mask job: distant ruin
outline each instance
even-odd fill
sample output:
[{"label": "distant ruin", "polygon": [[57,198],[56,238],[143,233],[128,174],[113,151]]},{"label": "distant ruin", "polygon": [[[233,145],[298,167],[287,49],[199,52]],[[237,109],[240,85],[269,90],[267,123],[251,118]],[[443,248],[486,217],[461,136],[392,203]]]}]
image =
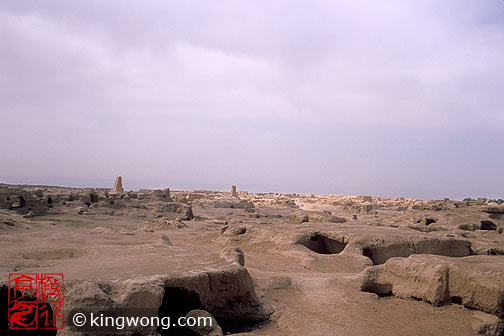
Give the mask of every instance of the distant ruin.
[{"label": "distant ruin", "polygon": [[122,176],[117,176],[115,182],[113,189],[109,192],[114,193],[119,193],[124,192],[124,191],[122,183]]},{"label": "distant ruin", "polygon": [[238,197],[238,195],[237,190],[235,185],[234,184],[231,188],[231,197]]}]

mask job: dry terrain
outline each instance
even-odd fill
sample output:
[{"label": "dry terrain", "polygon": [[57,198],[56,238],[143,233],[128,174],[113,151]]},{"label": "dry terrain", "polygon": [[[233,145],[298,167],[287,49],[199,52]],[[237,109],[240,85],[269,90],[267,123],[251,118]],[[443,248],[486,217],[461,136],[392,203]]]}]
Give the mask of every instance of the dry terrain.
[{"label": "dry terrain", "polygon": [[[504,206],[477,201],[424,201],[416,199],[360,196],[310,195],[236,192],[148,190],[126,192],[116,183],[115,190],[62,188],[56,187],[0,185],[0,292],[3,302],[7,300],[7,274],[15,272],[63,273],[65,277],[65,317],[80,309],[103,309],[142,308],[177,317],[198,309],[211,313],[219,325],[212,330],[168,329],[159,331],[164,335],[388,335],[504,335]],[[129,329],[115,335],[156,334],[156,330]],[[67,325],[60,335],[74,335],[82,332]]]}]

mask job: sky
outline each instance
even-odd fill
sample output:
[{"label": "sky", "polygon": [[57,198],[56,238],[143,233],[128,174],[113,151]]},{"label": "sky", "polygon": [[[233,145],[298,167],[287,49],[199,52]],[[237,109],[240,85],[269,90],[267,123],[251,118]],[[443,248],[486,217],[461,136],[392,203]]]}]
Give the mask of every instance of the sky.
[{"label": "sky", "polygon": [[90,187],[112,187],[116,175],[122,175],[125,189],[154,188],[228,190],[233,183],[241,191],[414,197],[428,199],[476,197],[504,198],[504,0],[398,0],[376,1],[352,0],[303,1],[291,0],[198,0],[171,1],[85,0],[0,0],[0,182]]}]

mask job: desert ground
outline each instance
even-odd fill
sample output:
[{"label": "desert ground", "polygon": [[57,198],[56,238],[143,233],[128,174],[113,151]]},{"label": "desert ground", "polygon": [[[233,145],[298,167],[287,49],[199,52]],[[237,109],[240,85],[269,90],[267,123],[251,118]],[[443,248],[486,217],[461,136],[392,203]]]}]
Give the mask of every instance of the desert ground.
[{"label": "desert ground", "polygon": [[[230,192],[154,190],[124,191],[118,182],[113,189],[86,189],[0,184],[0,293],[3,301],[7,300],[8,273],[63,273],[65,277],[65,317],[82,308],[96,309],[143,308],[176,316],[184,316],[195,309],[210,313],[219,324],[210,329],[170,328],[166,330],[124,330],[114,335],[156,334],[167,335],[456,335],[504,335],[504,206],[483,201],[425,201],[417,199],[353,196],[251,193],[234,189]],[[58,335],[76,335],[85,333],[65,323]]]}]

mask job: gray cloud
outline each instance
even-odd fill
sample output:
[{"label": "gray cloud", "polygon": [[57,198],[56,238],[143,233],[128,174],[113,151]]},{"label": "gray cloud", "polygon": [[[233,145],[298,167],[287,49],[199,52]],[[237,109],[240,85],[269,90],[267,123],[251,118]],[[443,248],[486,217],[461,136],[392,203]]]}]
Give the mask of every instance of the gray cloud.
[{"label": "gray cloud", "polygon": [[429,198],[475,196],[503,197],[504,181],[496,179],[504,163],[499,145],[504,141],[504,62],[504,4],[499,1],[393,1],[381,2],[349,1],[321,1],[314,3],[299,1],[173,1],[0,1],[0,154],[3,158],[0,178],[6,182],[36,181],[40,183],[101,184],[122,173],[131,187],[154,186],[226,188],[231,182],[258,191],[287,191],[389,195],[409,195]]}]

